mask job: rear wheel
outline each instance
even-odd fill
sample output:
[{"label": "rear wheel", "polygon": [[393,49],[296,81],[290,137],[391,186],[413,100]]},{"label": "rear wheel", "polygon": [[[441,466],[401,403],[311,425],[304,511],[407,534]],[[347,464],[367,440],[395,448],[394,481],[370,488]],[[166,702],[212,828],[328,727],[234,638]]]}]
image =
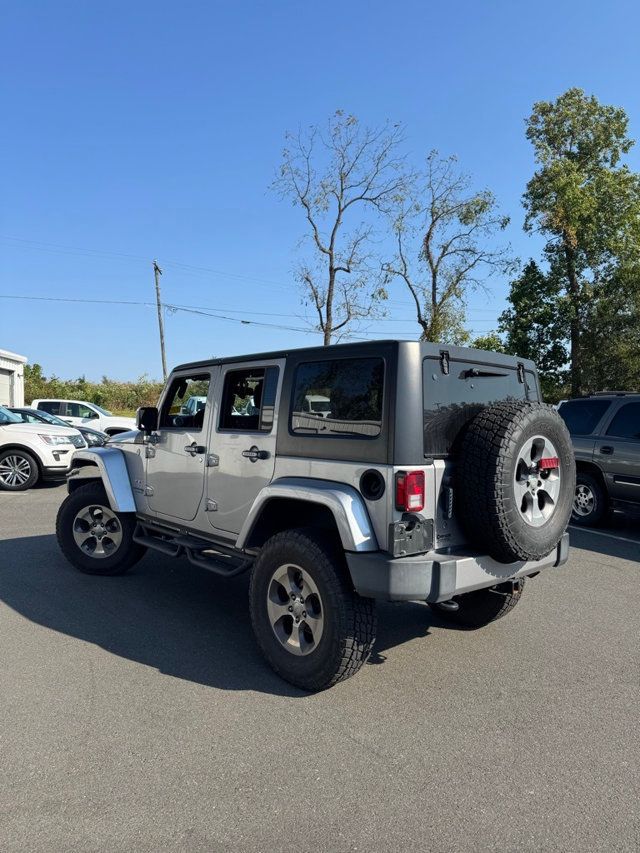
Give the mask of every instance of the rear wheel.
[{"label": "rear wheel", "polygon": [[332,547],[312,530],[292,530],[276,534],[264,545],[253,567],[249,593],[251,621],[258,645],[270,665],[282,678],[298,687],[314,691],[322,690],[355,674],[369,657],[375,641],[376,618],[374,601],[357,595],[351,587],[340,549]]},{"label": "rear wheel", "polygon": [[0,490],[13,491],[27,490],[35,485],[39,478],[39,470],[35,458],[27,452],[20,449],[10,449],[0,454]]},{"label": "rear wheel", "polygon": [[96,480],[74,490],[61,505],[57,516],[56,531],[59,546],[66,557],[80,572],[96,575],[122,575],[144,555],[146,549],[132,540],[135,527],[135,517],[133,513],[117,513],[111,509],[102,483]]},{"label": "rear wheel", "polygon": [[598,479],[590,474],[583,472],[578,472],[576,479],[576,485],[571,520],[573,524],[583,526],[594,526],[601,522],[606,514],[608,509],[607,497],[604,488]]},{"label": "rear wheel", "polygon": [[525,582],[524,578],[517,581],[502,584],[486,589],[479,590],[457,596],[452,601],[459,606],[457,610],[431,605],[435,609],[449,622],[465,630],[472,630],[483,627],[491,622],[501,618],[511,612],[520,600]]}]

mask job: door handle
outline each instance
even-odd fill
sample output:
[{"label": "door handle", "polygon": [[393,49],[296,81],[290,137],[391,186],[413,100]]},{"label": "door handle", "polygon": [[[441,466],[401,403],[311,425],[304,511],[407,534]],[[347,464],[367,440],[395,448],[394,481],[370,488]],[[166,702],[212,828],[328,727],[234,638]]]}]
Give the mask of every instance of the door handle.
[{"label": "door handle", "polygon": [[615,449],[611,446],[601,446],[600,449],[600,453],[606,455],[613,455]]},{"label": "door handle", "polygon": [[270,455],[268,451],[258,449],[254,444],[250,449],[242,451],[242,456],[251,460],[251,462],[255,462],[258,460],[263,460],[268,459]]},{"label": "door handle", "polygon": [[190,445],[184,447],[185,452],[189,454],[193,457],[199,454],[205,453],[206,449],[203,445],[197,445],[195,441]]}]

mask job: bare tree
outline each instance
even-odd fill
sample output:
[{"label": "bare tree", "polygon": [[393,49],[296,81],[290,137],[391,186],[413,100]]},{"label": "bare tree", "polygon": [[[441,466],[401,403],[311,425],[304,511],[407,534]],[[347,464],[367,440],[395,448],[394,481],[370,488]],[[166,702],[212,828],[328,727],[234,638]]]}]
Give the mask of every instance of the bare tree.
[{"label": "bare tree", "polygon": [[374,129],[362,126],[356,117],[337,111],[329,121],[326,130],[315,126],[295,134],[287,134],[282,164],[273,188],[303,211],[307,225],[306,242],[311,244],[312,252],[299,264],[298,275],[307,301],[317,315],[317,329],[323,333],[324,345],[329,345],[336,333],[343,334],[355,319],[374,316],[378,303],[386,296],[380,271],[382,266],[375,250],[375,227],[377,214],[393,215],[405,192],[404,158],[399,152],[402,136],[401,126],[388,123]]},{"label": "bare tree", "polygon": [[415,186],[418,191],[407,197],[394,223],[396,253],[393,261],[382,265],[388,281],[394,278],[403,280],[415,304],[417,322],[422,330],[421,339],[427,341],[461,343],[470,337],[465,329],[466,297],[471,290],[484,286],[485,279],[494,272],[509,272],[512,268],[508,247],[491,248],[493,237],[507,226],[509,219],[500,215],[495,197],[490,191],[471,192],[469,177],[458,170],[456,157],[440,158],[435,150],[427,156],[426,171]]}]

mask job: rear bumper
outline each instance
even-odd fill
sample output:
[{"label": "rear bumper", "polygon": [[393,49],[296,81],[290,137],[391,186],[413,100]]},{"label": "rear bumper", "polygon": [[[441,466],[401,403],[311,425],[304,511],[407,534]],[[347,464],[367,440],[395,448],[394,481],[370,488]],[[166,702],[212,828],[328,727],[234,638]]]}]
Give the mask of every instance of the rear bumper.
[{"label": "rear bumper", "polygon": [[435,551],[411,557],[393,558],[386,552],[371,552],[347,553],[346,558],[355,590],[363,597],[387,600],[425,600],[433,603],[448,600],[454,596],[539,572],[544,569],[558,567],[567,562],[569,549],[569,534],[565,533],[556,549],[543,560],[505,564],[497,562],[490,557],[466,553],[450,554]]}]

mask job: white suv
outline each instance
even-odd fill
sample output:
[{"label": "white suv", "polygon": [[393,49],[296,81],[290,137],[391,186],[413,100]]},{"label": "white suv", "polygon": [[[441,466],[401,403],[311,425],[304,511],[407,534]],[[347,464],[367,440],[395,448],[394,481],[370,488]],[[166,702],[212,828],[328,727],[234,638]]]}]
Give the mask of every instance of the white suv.
[{"label": "white suv", "polygon": [[135,418],[113,416],[112,413],[95,404],[84,401],[60,399],[36,399],[31,404],[32,408],[41,410],[57,416],[74,426],[87,426],[101,431],[111,435],[122,433],[136,428]]},{"label": "white suv", "polygon": [[0,490],[19,491],[29,489],[41,479],[63,479],[69,470],[73,451],[86,447],[85,441],[77,430],[52,425],[23,423],[21,417],[0,406]]}]

